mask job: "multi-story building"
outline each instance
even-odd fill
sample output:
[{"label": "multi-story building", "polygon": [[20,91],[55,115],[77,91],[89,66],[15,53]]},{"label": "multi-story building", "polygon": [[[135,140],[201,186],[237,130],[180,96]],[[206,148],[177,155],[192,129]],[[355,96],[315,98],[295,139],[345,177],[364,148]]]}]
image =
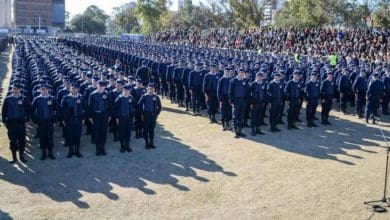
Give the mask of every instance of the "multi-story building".
[{"label": "multi-story building", "polygon": [[65,0],[52,0],[52,26],[57,27],[63,28],[65,25]]},{"label": "multi-story building", "polygon": [[38,28],[47,29],[52,26],[53,15],[52,0],[14,0],[14,11],[15,27],[21,29],[26,28],[30,28],[34,29]]},{"label": "multi-story building", "polygon": [[0,0],[0,28],[8,28],[6,29],[12,28],[12,14],[11,16],[12,10],[12,5],[11,1],[13,0]]}]

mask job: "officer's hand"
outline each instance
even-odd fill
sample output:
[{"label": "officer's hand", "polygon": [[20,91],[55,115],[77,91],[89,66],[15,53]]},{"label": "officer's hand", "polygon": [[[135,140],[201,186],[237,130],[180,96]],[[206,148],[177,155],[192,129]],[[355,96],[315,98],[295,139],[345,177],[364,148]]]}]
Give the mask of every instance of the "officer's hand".
[{"label": "officer's hand", "polygon": [[111,117],[108,117],[108,123],[111,121]]},{"label": "officer's hand", "polygon": [[116,119],[116,123],[119,124],[119,119]]},{"label": "officer's hand", "polygon": [[82,125],[86,124],[85,123],[85,120],[82,120]]},{"label": "officer's hand", "polygon": [[92,118],[89,118],[90,123],[93,124],[94,124],[94,122]]},{"label": "officer's hand", "polygon": [[62,123],[65,128],[66,124],[64,120]]},{"label": "officer's hand", "polygon": [[209,95],[205,94],[205,101],[208,102],[209,97],[207,96]]},{"label": "officer's hand", "polygon": [[189,92],[192,96],[193,91],[191,90],[189,90]]}]

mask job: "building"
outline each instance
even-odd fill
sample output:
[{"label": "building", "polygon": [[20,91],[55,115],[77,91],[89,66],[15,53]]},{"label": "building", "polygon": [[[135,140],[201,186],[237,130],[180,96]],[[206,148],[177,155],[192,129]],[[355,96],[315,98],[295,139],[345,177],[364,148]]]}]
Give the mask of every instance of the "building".
[{"label": "building", "polygon": [[284,3],[287,0],[259,0],[259,4],[262,4],[264,8],[264,25],[268,25],[274,23],[275,18],[277,11],[279,11],[282,7]]},{"label": "building", "polygon": [[52,26],[61,28],[65,27],[65,0],[52,0]]},{"label": "building", "polygon": [[8,29],[12,28],[12,14],[11,16],[12,10],[12,5],[11,1],[13,0],[0,0],[0,28],[4,28]]},{"label": "building", "polygon": [[49,27],[52,27],[53,15],[52,0],[14,0],[14,15],[15,25],[17,29],[37,29],[39,28],[48,30]]}]

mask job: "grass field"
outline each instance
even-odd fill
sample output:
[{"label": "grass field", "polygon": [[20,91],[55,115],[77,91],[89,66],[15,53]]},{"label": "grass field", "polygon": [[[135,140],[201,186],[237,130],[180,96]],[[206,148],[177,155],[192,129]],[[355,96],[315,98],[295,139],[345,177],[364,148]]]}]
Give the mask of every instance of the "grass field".
[{"label": "grass field", "polygon": [[[36,138],[29,142],[27,164],[10,165],[7,161],[11,158],[5,127],[0,127],[0,219],[132,219],[136,218],[149,219],[193,219],[381,219],[390,219],[390,214],[374,214],[371,209],[362,203],[367,200],[380,199],[382,194],[385,156],[385,150],[380,147],[385,145],[377,125],[368,125],[351,115],[346,116],[332,110],[331,120],[333,126],[309,128],[300,123],[301,130],[288,131],[283,127],[281,132],[275,134],[268,132],[268,127],[263,129],[268,135],[252,137],[245,139],[234,139],[232,132],[223,132],[218,124],[209,125],[207,117],[193,117],[163,99],[164,108],[159,119],[155,150],[146,150],[142,141],[133,139],[131,143],[133,153],[119,153],[119,144],[111,142],[112,138],[110,133],[107,147],[109,154],[105,157],[97,157],[88,137],[83,136],[82,151],[84,158],[66,159],[67,149],[62,146],[59,128],[55,134],[55,152],[57,160],[39,161],[40,152]],[[8,54],[2,54],[0,61],[0,79],[2,80],[3,96],[9,81],[10,66]],[[389,135],[390,123],[384,123],[385,134]]]}]

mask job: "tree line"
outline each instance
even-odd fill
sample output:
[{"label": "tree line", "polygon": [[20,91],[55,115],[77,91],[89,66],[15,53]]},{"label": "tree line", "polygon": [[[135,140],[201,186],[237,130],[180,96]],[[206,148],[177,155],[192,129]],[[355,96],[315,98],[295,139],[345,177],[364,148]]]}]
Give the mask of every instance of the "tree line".
[{"label": "tree line", "polygon": [[274,21],[271,25],[264,22],[270,17],[265,14],[267,7],[276,4],[275,0],[252,0],[213,0],[205,4],[193,5],[190,0],[185,0],[184,8],[177,11],[169,10],[170,0],[137,0],[135,7],[128,7],[124,6],[113,8],[113,13],[110,17],[101,9],[94,5],[90,6],[81,14],[74,15],[71,19],[67,15],[67,23],[66,32],[80,32],[92,34],[118,33],[136,33],[151,34],[156,32],[174,28],[179,29],[186,29],[197,28],[201,29],[220,28],[257,28],[266,25],[278,28],[317,28],[330,26],[335,27],[358,28],[390,28],[390,0],[295,0],[285,1],[278,12],[271,14]]}]

